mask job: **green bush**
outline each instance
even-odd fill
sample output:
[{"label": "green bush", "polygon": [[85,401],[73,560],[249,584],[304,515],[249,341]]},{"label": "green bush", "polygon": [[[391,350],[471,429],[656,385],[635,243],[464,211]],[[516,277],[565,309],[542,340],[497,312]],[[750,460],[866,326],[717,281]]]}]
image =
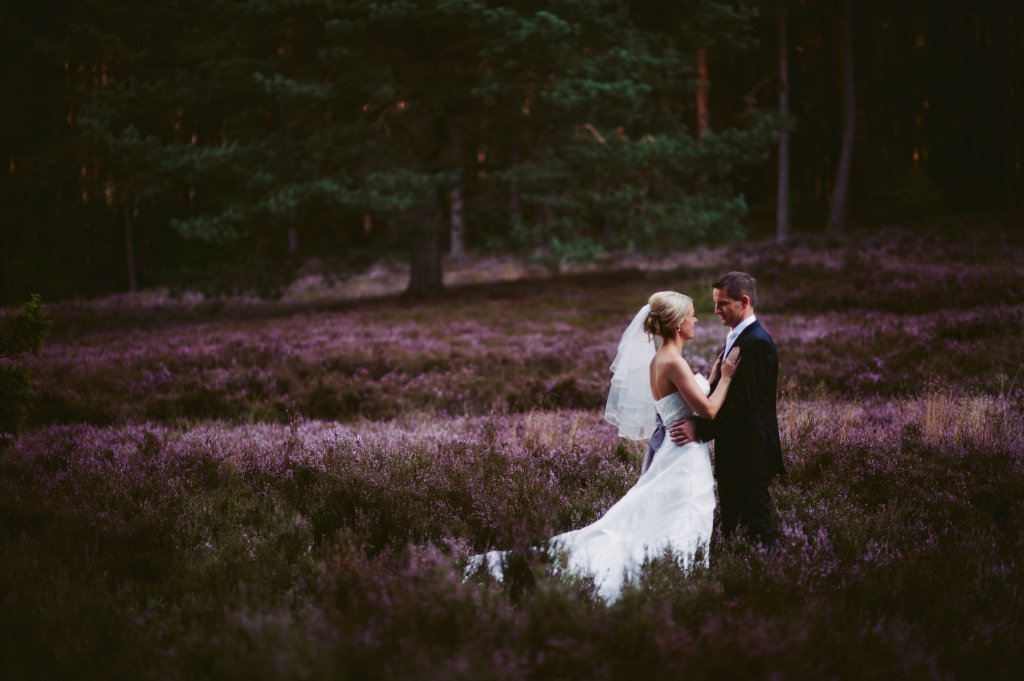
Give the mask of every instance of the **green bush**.
[{"label": "green bush", "polygon": [[34,395],[29,368],[18,361],[26,353],[38,355],[51,324],[44,306],[40,304],[40,295],[33,294],[20,312],[9,315],[0,321],[0,361],[0,394],[0,435],[7,434],[16,435],[27,419],[29,406]]}]

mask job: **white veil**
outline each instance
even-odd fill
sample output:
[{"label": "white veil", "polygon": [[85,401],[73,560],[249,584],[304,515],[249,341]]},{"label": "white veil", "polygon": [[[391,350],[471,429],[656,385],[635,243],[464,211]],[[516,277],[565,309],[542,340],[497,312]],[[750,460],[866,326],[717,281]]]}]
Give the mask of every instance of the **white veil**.
[{"label": "white veil", "polygon": [[650,364],[656,353],[656,343],[642,328],[650,312],[650,305],[645,305],[640,309],[623,334],[619,344],[617,354],[610,367],[613,374],[605,411],[605,420],[618,427],[620,437],[636,440],[649,438],[655,430],[656,424],[655,402],[650,384]]}]

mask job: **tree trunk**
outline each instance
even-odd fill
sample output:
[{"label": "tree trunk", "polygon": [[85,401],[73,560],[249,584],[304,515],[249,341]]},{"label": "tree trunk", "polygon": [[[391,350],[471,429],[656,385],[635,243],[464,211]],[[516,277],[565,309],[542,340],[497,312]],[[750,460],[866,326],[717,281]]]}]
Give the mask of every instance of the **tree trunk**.
[{"label": "tree trunk", "polygon": [[122,195],[122,204],[124,227],[125,248],[127,267],[129,292],[137,292],[138,288],[136,274],[134,249],[133,240],[133,215],[135,203],[129,194]]},{"label": "tree trunk", "polygon": [[541,205],[535,216],[534,245],[534,256],[544,256],[548,254],[550,245],[549,238],[549,226],[552,220],[552,211],[549,203],[546,202]]},{"label": "tree trunk", "polygon": [[776,224],[778,241],[784,241],[789,237],[790,227],[789,211],[790,173],[789,133],[786,121],[789,109],[788,98],[789,91],[788,60],[787,10],[783,2],[778,18],[779,40],[779,112],[784,124],[779,133],[778,153],[777,202]]},{"label": "tree trunk", "polygon": [[846,224],[850,169],[855,128],[855,102],[852,40],[852,17],[851,0],[840,0],[840,56],[842,91],[842,142],[837,167],[826,231],[829,235],[836,236],[844,233]]},{"label": "tree trunk", "polygon": [[708,90],[707,49],[699,49],[697,53],[697,67],[698,87],[696,95],[697,113],[698,139],[703,138],[707,134],[709,127]]},{"label": "tree trunk", "polygon": [[[2,268],[2,290],[0,290],[0,304],[5,306],[13,302],[11,275],[9,259],[10,245],[10,239],[9,234],[13,232],[13,219],[5,218],[3,227],[0,231],[0,268]],[[10,231],[6,228],[10,226]]]},{"label": "tree trunk", "polygon": [[289,227],[287,232],[288,252],[290,258],[295,258],[298,254],[299,247],[297,229],[294,225]]},{"label": "tree trunk", "polygon": [[513,180],[509,184],[509,199],[508,203],[509,215],[509,224],[510,228],[516,229],[522,220],[522,213],[520,196],[517,182]]},{"label": "tree trunk", "polygon": [[450,256],[457,261],[463,260],[466,254],[463,191],[463,187],[460,183],[452,189],[450,196]]},{"label": "tree trunk", "polygon": [[434,229],[428,234],[424,234],[414,237],[411,242],[410,277],[405,294],[410,297],[417,298],[422,298],[434,296],[443,290],[442,262],[438,235]]},{"label": "tree trunk", "polygon": [[1017,153],[1019,149],[1019,142],[1016,138],[1014,126],[1013,101],[1013,79],[1011,71],[1016,63],[1013,56],[1014,27],[1009,9],[1004,0],[999,3],[999,17],[1001,29],[1003,85],[1002,89],[1003,107],[1005,169],[1007,210],[1015,211],[1017,207]]},{"label": "tree trunk", "polygon": [[552,275],[559,275],[561,267],[560,260],[555,254],[552,244],[551,224],[553,220],[553,214],[550,203],[546,202],[541,205],[534,218],[534,245],[533,256],[535,260],[543,261]]},{"label": "tree trunk", "polygon": [[[702,48],[697,51],[697,68],[698,86],[696,95],[697,115],[697,126],[698,140],[702,140],[708,132],[709,126],[708,87],[707,54],[707,50]],[[705,171],[699,177],[701,184],[707,184],[709,175]]]}]

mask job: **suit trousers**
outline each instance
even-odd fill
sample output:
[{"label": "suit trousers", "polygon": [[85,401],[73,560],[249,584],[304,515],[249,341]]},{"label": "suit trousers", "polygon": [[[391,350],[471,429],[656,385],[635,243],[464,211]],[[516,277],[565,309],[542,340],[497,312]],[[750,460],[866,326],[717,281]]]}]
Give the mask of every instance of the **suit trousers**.
[{"label": "suit trousers", "polygon": [[718,480],[718,488],[721,516],[721,525],[724,537],[730,539],[739,527],[745,527],[750,536],[769,549],[774,548],[776,539],[771,520],[771,500],[768,490],[771,478],[738,479]]}]

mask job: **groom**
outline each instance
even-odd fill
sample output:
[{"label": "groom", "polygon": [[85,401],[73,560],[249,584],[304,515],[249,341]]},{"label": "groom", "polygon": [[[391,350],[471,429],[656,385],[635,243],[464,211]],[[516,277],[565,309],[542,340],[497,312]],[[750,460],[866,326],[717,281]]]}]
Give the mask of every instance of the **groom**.
[{"label": "groom", "polygon": [[[674,443],[681,445],[694,440],[706,441],[715,440],[715,475],[718,487],[723,535],[729,539],[740,525],[768,549],[774,547],[776,538],[771,521],[771,500],[768,489],[772,476],[786,472],[782,462],[776,407],[778,356],[773,340],[757,321],[754,312],[757,297],[755,278],[743,272],[730,272],[712,283],[715,312],[730,330],[721,357],[727,356],[733,347],[740,347],[740,363],[722,407],[714,420],[688,419],[674,424],[668,431]],[[710,386],[713,392],[721,374],[716,373]]]}]

